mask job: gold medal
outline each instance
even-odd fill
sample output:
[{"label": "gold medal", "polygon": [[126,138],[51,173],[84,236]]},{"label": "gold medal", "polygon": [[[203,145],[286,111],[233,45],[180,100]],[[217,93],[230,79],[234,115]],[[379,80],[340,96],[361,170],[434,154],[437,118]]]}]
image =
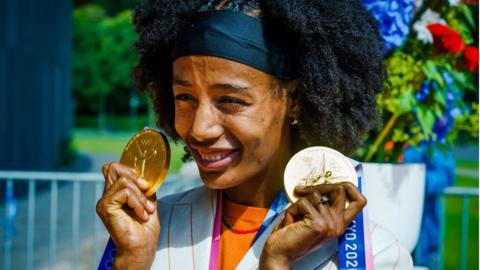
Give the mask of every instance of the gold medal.
[{"label": "gold medal", "polygon": [[345,182],[347,181],[357,185],[357,175],[355,170],[350,161],[343,155],[337,151],[327,147],[315,147],[307,148],[295,154],[288,162],[284,174],[284,185],[287,196],[292,203],[296,202],[298,198],[294,193],[294,188],[297,186],[308,186],[333,183]]},{"label": "gold medal", "polygon": [[129,141],[123,151],[120,161],[120,163],[134,169],[139,177],[143,178],[150,183],[150,187],[144,194],[148,197],[153,195],[160,187],[163,183],[168,171],[170,156],[170,150],[168,142],[165,136],[159,131],[149,128],[145,128],[145,129],[134,135]]}]

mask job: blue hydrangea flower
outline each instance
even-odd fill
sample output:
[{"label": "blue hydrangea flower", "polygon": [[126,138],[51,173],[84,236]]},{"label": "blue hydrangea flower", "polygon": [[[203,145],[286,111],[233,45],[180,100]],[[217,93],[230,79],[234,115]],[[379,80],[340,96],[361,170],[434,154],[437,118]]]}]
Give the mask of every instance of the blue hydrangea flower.
[{"label": "blue hydrangea flower", "polygon": [[455,103],[460,100],[462,99],[462,94],[461,92],[455,84],[455,82],[449,73],[443,70],[442,75],[442,76],[447,86],[446,101],[446,109],[449,110],[454,109]]},{"label": "blue hydrangea flower", "polygon": [[450,74],[446,71],[443,71],[442,74],[442,76],[444,80],[447,85],[450,85],[454,83],[454,81]]},{"label": "blue hydrangea flower", "polygon": [[416,93],[416,99],[420,102],[421,102],[425,101],[428,97],[430,93],[430,82],[426,80],[427,81],[424,81],[422,85],[420,90]]},{"label": "blue hydrangea flower", "polygon": [[462,110],[460,108],[456,107],[452,109],[447,112],[450,117],[455,118],[461,115],[462,115]]},{"label": "blue hydrangea flower", "polygon": [[[462,94],[456,85],[454,80],[451,75],[446,71],[442,71],[442,77],[446,85],[447,90],[445,98],[446,102],[445,107],[445,111],[443,116],[437,118],[433,128],[433,132],[437,135],[437,142],[444,143],[446,138],[453,127],[455,123],[455,119],[460,115],[462,115],[462,109],[457,106],[457,102],[462,99]],[[435,81],[436,86],[438,86]]]},{"label": "blue hydrangea flower", "polygon": [[447,109],[451,108],[454,104],[455,100],[455,96],[451,90],[449,89],[447,90],[446,101],[446,107]]},{"label": "blue hydrangea flower", "polygon": [[437,119],[433,128],[433,132],[437,135],[437,140],[442,143],[446,141],[445,140],[454,124],[455,120],[454,116],[453,118],[448,112],[446,114],[438,118]]},{"label": "blue hydrangea flower", "polygon": [[385,41],[385,53],[386,53],[399,46],[402,44],[409,33],[410,29],[409,25],[413,18],[413,12],[415,5],[413,0],[363,0],[364,6],[369,10],[379,23],[380,31]]}]

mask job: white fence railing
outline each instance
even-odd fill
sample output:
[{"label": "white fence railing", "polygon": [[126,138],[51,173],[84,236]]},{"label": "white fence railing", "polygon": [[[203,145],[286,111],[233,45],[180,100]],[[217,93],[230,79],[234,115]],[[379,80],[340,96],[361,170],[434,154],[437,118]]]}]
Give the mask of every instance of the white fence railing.
[{"label": "white fence railing", "polygon": [[[108,235],[95,212],[95,206],[103,191],[103,175],[95,173],[32,172],[18,171],[0,171],[0,214],[0,238],[3,243],[0,247],[0,269],[96,269],[107,240]],[[169,176],[160,190],[158,196],[181,191],[200,184],[200,180],[190,180],[173,175]]]},{"label": "white fence railing", "polygon": [[[103,175],[94,173],[34,172],[18,171],[0,171],[0,238],[3,243],[0,247],[0,269],[96,269],[107,240],[108,235],[95,212],[95,206],[103,191]],[[463,198],[461,241],[461,269],[467,269],[466,254],[468,253],[466,243],[469,236],[469,198],[478,198],[478,188],[458,188],[452,187],[445,190],[444,196],[459,196]],[[184,176],[170,175],[156,195],[160,197],[171,193],[178,192],[200,185],[202,181]],[[443,248],[440,253],[440,264],[439,269],[443,269]],[[443,243],[445,232],[445,228],[442,222],[441,237]]]}]

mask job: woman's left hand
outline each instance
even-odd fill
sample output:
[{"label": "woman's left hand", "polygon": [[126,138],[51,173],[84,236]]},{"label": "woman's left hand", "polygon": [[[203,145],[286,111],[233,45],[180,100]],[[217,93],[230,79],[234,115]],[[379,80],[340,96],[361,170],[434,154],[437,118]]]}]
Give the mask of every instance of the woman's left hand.
[{"label": "woman's left hand", "polygon": [[[300,198],[299,200],[286,209],[284,219],[269,237],[264,246],[260,261],[260,269],[289,269],[294,261],[303,256],[316,247],[328,240],[341,236],[349,225],[365,206],[367,202],[365,197],[360,193],[356,186],[348,182],[343,182],[338,184],[323,184],[314,186],[300,187],[296,187],[295,192]],[[321,198],[325,195],[330,199],[326,202]],[[348,207],[345,206],[347,201],[349,202]]]}]

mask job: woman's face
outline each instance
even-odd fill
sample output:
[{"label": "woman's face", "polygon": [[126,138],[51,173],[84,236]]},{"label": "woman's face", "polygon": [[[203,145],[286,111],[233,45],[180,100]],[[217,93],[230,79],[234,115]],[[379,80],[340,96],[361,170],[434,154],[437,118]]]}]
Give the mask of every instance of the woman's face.
[{"label": "woman's face", "polygon": [[219,189],[231,188],[250,181],[258,181],[282,171],[290,155],[289,120],[289,112],[292,105],[287,90],[280,89],[277,80],[272,76],[243,64],[217,57],[203,56],[185,56],[176,59],[173,65],[173,89],[175,100],[175,128],[190,150],[196,161],[202,178],[207,187]]}]

